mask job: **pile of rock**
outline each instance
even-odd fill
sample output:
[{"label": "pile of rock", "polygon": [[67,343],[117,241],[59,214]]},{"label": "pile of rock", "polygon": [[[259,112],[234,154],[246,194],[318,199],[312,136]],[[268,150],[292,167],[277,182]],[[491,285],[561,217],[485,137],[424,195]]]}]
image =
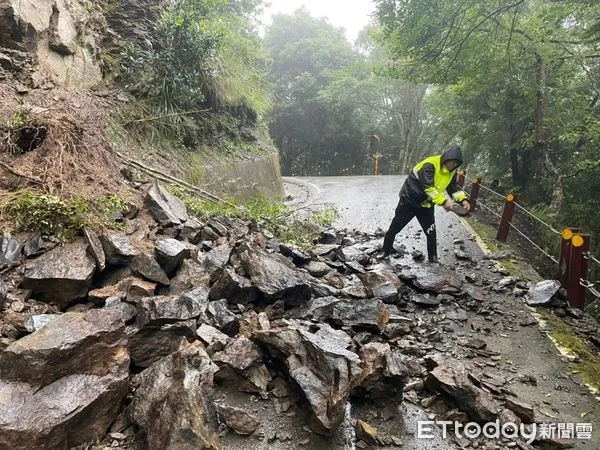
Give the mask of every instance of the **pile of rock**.
[{"label": "pile of rock", "polygon": [[[109,232],[98,235],[88,229],[80,242],[55,247],[45,252],[24,252],[27,245],[12,242],[11,266],[25,262],[11,269],[0,284],[0,403],[6,405],[0,427],[0,448],[65,448],[103,439],[111,446],[155,448],[219,448],[229,429],[241,436],[285,440],[291,438],[283,430],[269,434],[268,425],[246,408],[234,405],[233,392],[266,402],[280,415],[307,412],[304,424],[320,436],[333,436],[346,419],[349,400],[398,405],[407,391],[413,400],[427,391],[442,394],[472,420],[490,420],[501,416],[504,391],[490,380],[477,380],[440,363],[439,354],[456,352],[448,323],[468,320],[456,300],[475,307],[480,303],[463,288],[463,279],[444,267],[421,264],[391,266],[379,264],[373,256],[378,249],[373,236],[327,230],[309,252],[285,245],[250,221],[217,217],[204,221],[189,217],[183,204],[156,184],[147,191],[145,207],[131,215],[123,232]],[[465,342],[464,352],[485,352],[485,343]],[[396,443],[400,440],[379,435],[378,443]],[[359,421],[363,432],[371,426]]]}]

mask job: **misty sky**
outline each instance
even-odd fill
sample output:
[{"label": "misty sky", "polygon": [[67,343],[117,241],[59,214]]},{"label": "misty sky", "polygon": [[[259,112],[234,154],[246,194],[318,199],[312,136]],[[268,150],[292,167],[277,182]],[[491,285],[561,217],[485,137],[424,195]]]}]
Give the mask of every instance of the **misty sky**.
[{"label": "misty sky", "polygon": [[317,17],[321,17],[325,16],[333,26],[344,27],[348,38],[352,43],[356,38],[359,31],[367,25],[374,10],[374,5],[371,0],[265,0],[272,5],[266,8],[262,20],[265,25],[269,25],[271,15],[275,13],[281,13],[290,14],[303,5],[310,11],[311,15]]}]

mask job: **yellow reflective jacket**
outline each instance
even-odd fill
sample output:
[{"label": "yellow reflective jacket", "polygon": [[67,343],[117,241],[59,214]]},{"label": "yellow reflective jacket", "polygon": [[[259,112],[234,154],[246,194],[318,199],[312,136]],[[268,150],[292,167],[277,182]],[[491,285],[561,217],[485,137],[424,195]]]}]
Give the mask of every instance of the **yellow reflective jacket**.
[{"label": "yellow reflective jacket", "polygon": [[400,192],[400,198],[401,202],[407,205],[415,207],[431,207],[435,204],[442,205],[446,200],[443,194],[446,190],[458,204],[469,197],[460,187],[457,181],[457,169],[450,171],[444,166],[444,162],[451,160],[455,160],[462,164],[462,155],[458,146],[453,146],[447,150],[441,155],[437,155],[429,157],[416,164],[412,171],[405,182]]}]

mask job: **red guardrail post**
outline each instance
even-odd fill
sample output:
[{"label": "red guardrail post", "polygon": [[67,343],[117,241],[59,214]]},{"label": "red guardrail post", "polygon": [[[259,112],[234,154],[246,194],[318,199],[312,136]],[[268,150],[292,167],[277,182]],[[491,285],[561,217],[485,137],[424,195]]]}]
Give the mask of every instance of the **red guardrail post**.
[{"label": "red guardrail post", "polygon": [[568,227],[564,228],[561,234],[562,239],[559,260],[559,267],[558,278],[561,283],[561,286],[566,289],[568,284],[569,268],[571,249],[571,240],[574,234],[582,231],[578,228]]},{"label": "red guardrail post", "polygon": [[571,307],[584,310],[585,306],[585,300],[586,288],[582,285],[581,280],[587,281],[589,265],[586,255],[590,248],[591,240],[591,235],[578,233],[573,235],[571,242],[571,248],[569,266],[567,292],[568,302]]},{"label": "red guardrail post", "polygon": [[458,174],[458,178],[457,181],[460,187],[463,188],[464,188],[466,173],[466,171],[464,170],[460,170]]},{"label": "red guardrail post", "polygon": [[480,188],[481,180],[480,178],[476,178],[473,182],[472,186],[471,195],[471,196],[469,200],[471,205],[471,209],[473,212],[476,208],[477,199],[478,197]]},{"label": "red guardrail post", "polygon": [[514,213],[515,207],[515,203],[517,200],[516,194],[509,193],[505,198],[505,203],[501,220],[499,226],[496,238],[497,240],[502,242],[506,242]]}]

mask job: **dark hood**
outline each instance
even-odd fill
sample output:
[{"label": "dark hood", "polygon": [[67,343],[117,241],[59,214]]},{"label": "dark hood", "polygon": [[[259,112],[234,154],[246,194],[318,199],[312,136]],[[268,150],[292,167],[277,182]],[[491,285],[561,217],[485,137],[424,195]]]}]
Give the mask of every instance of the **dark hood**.
[{"label": "dark hood", "polygon": [[457,160],[459,163],[459,167],[463,162],[463,158],[460,146],[456,145],[452,145],[447,149],[443,153],[441,158],[442,164],[449,160]]}]

